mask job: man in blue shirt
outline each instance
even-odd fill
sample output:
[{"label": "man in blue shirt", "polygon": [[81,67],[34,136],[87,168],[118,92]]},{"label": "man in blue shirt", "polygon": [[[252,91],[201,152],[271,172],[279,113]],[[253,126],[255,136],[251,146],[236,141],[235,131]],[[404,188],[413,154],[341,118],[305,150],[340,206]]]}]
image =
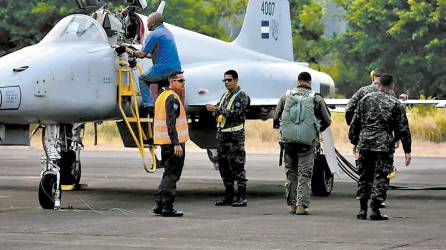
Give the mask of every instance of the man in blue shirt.
[{"label": "man in blue shirt", "polygon": [[182,70],[174,38],[171,32],[163,24],[164,20],[161,14],[157,12],[153,12],[148,16],[147,23],[148,29],[153,32],[147,37],[142,50],[135,50],[124,45],[127,53],[138,58],[145,58],[147,57],[152,58],[153,66],[139,77],[139,82],[143,100],[142,108],[144,109],[149,108],[154,106],[154,104],[149,87],[150,83],[161,83],[167,80],[168,76],[173,72]]}]

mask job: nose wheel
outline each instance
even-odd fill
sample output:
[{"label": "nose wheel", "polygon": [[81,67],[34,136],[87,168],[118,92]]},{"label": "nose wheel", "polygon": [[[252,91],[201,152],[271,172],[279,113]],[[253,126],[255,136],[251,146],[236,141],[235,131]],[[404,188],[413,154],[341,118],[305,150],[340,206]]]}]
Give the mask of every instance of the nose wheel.
[{"label": "nose wheel", "polygon": [[[57,175],[56,175],[52,173],[48,173],[42,176],[39,186],[38,196],[39,198],[39,202],[42,208],[47,209],[53,209],[58,206],[60,206],[60,201],[58,205],[57,202],[61,197],[60,188],[60,184],[58,188],[57,185]],[[59,191],[59,196],[58,194]]]},{"label": "nose wheel", "polygon": [[62,185],[74,185],[74,188],[78,188],[81,176],[80,151],[83,148],[81,132],[85,129],[83,124],[64,125],[56,124],[47,124],[42,131],[42,141],[44,153],[41,157],[41,163],[42,171],[38,194],[40,204],[43,209],[59,209],[61,205],[61,201]]}]

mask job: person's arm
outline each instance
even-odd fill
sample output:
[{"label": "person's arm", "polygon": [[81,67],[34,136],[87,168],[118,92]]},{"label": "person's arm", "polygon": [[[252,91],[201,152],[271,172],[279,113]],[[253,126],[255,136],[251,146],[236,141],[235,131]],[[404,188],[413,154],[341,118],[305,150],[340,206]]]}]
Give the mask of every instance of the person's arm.
[{"label": "person's arm", "polygon": [[219,106],[221,101],[223,101],[223,98],[225,94],[224,94],[221,98],[217,103],[216,105],[210,104],[206,104],[206,106],[205,106],[207,111],[213,112],[213,115],[216,116],[217,116],[216,110],[217,112],[218,106]]},{"label": "person's arm", "polygon": [[279,128],[280,126],[280,121],[284,108],[286,99],[286,95],[285,95],[281,97],[276,107],[275,112],[273,118],[273,128]]},{"label": "person's arm", "polygon": [[364,95],[361,87],[355,94],[354,94],[347,104],[345,108],[345,117],[347,124],[347,125],[351,125],[354,114],[359,102]]},{"label": "person's arm", "polygon": [[134,56],[138,58],[146,58],[146,57],[150,58],[150,54],[143,51],[136,50],[126,47],[126,52],[130,55]]},{"label": "person's arm", "polygon": [[285,95],[280,98],[275,110],[274,117],[273,115],[273,120],[280,120],[281,118],[285,103],[286,97],[286,95]]},{"label": "person's arm", "polygon": [[355,146],[358,144],[359,140],[359,136],[361,128],[361,118],[362,108],[362,104],[364,101],[363,99],[358,105],[358,107],[357,107],[353,117],[352,118],[349,130],[349,139],[352,145],[353,144]]},{"label": "person's arm", "polygon": [[146,40],[142,49],[143,50],[136,50],[132,48],[126,44],[121,45],[125,47],[125,51],[130,55],[134,56],[138,58],[142,58],[151,57],[151,54],[159,40],[159,36],[157,32],[152,32]]},{"label": "person's arm", "polygon": [[221,106],[216,109],[216,116],[220,115],[221,114],[227,119],[235,118],[241,116],[239,115],[245,114],[249,111],[250,105],[250,98],[243,92],[241,92],[235,99],[233,105],[233,109],[226,109],[226,107]]},{"label": "person's arm", "polygon": [[398,103],[394,109],[392,114],[394,123],[394,142],[399,142],[397,141],[401,140],[403,147],[403,149],[406,154],[411,153],[411,135],[409,126],[408,121],[405,110],[402,104]]},{"label": "person's arm", "polygon": [[316,118],[320,121],[321,129],[320,127],[321,133],[331,125],[331,115],[329,110],[323,98],[318,94],[316,94],[315,99],[315,114]]},{"label": "person's arm", "polygon": [[179,145],[178,132],[177,134],[176,125],[176,120],[180,114],[180,104],[178,100],[173,96],[175,95],[171,95],[167,98],[165,106],[166,110],[166,124],[168,129],[168,133],[169,137],[174,145]]}]

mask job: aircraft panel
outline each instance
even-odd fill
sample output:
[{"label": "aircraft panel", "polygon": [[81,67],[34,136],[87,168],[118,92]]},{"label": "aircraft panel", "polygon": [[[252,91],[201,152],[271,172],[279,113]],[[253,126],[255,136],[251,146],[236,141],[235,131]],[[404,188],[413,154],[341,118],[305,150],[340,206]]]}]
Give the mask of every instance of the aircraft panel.
[{"label": "aircraft panel", "polygon": [[21,102],[21,91],[19,86],[15,86],[13,87],[4,87],[0,88],[0,110],[18,110],[20,106]]}]

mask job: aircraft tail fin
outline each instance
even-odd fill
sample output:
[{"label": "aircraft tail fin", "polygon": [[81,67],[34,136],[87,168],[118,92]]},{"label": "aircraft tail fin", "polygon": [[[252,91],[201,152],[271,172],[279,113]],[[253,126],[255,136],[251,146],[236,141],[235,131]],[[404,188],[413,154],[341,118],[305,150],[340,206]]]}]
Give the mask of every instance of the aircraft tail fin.
[{"label": "aircraft tail fin", "polygon": [[247,9],[243,25],[240,33],[233,43],[242,47],[262,53],[290,61],[294,61],[291,29],[290,8],[288,0],[250,0]]},{"label": "aircraft tail fin", "polygon": [[163,14],[166,4],[166,1],[161,1],[158,7],[156,12],[157,12],[161,14]]}]

